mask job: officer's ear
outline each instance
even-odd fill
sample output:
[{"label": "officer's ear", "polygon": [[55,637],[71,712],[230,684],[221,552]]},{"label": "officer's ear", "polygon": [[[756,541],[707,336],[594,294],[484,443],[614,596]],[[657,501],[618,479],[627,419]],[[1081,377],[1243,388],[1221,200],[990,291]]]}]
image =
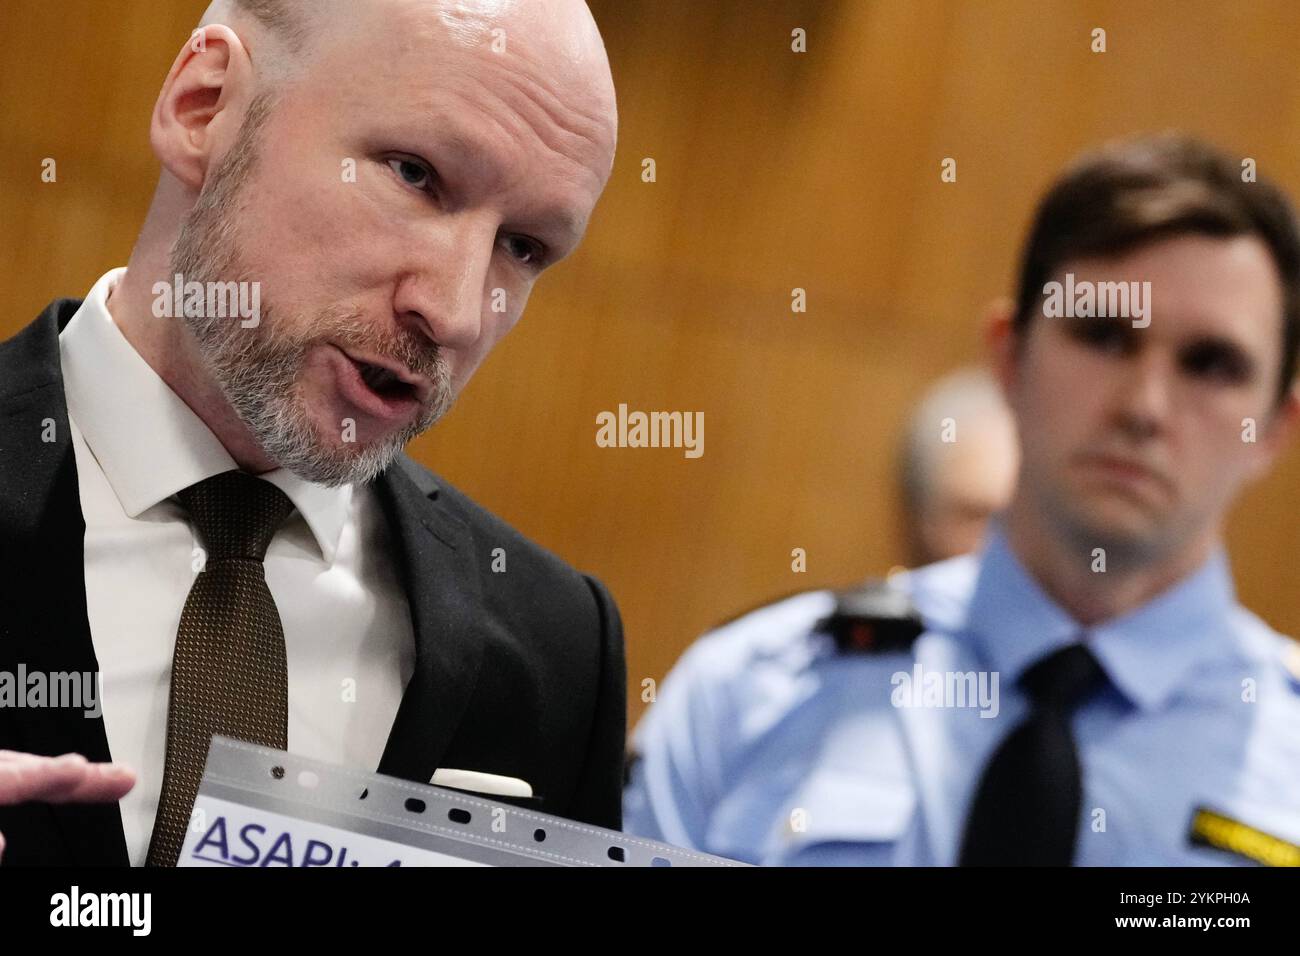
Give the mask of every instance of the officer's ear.
[{"label": "officer's ear", "polygon": [[1300,382],[1295,382],[1283,398],[1271,412],[1266,423],[1257,436],[1256,455],[1252,464],[1250,477],[1252,481],[1262,477],[1268,472],[1280,451],[1290,443],[1300,422]]},{"label": "officer's ear", "polygon": [[986,306],[984,317],[985,342],[989,355],[990,366],[1001,387],[1004,399],[1010,406],[1017,375],[1018,334],[1014,327],[1015,304],[1009,297],[999,297]]}]

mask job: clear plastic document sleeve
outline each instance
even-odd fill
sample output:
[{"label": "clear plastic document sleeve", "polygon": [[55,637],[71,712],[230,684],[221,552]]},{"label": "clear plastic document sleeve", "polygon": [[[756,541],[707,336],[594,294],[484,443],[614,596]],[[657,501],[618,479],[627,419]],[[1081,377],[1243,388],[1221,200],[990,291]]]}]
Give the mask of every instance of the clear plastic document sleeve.
[{"label": "clear plastic document sleeve", "polygon": [[338,867],[379,866],[740,866],[744,864],[533,811],[479,795],[339,767],[223,737],[214,737],[180,859],[179,866],[315,866]]}]

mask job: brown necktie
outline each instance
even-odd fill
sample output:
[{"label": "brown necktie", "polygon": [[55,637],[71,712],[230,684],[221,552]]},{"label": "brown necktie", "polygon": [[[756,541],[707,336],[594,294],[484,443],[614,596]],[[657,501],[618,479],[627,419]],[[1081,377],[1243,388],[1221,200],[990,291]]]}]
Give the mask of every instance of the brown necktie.
[{"label": "brown necktie", "polygon": [[287,748],[287,670],[284,638],[279,613],[265,581],[263,559],[274,533],[292,511],[292,502],[275,485],[242,471],[228,471],[196,483],[178,494],[207,550],[205,566],[194,581],[181,613],[172,666],[163,785],[146,866],[175,866],[189,821],[212,736],[218,734],[283,750]]}]

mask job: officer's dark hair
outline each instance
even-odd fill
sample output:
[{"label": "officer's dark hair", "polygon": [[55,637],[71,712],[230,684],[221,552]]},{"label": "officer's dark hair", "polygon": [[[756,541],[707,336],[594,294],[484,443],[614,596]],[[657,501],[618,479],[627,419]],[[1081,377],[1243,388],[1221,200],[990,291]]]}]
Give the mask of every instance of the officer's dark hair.
[{"label": "officer's dark hair", "polygon": [[1018,341],[1024,341],[1035,313],[1040,311],[1043,287],[1063,264],[1075,258],[1120,256],[1155,241],[1191,233],[1226,238],[1247,235],[1257,236],[1267,245],[1282,281],[1283,327],[1277,400],[1280,405],[1295,375],[1300,344],[1300,234],[1293,209],[1281,190],[1265,180],[1243,181],[1244,165],[1204,142],[1184,134],[1166,133],[1113,142],[1078,159],[1055,181],[1039,204],[1022,252],[1014,325]]}]

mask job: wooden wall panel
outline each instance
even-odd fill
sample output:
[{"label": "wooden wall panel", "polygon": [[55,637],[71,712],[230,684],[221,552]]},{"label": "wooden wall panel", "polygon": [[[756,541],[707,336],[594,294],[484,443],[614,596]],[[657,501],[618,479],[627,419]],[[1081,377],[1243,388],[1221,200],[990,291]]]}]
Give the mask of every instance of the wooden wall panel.
[{"label": "wooden wall panel", "polygon": [[[1173,127],[1195,131],[1259,162],[1260,170],[1300,195],[1300,85],[1293,67],[1300,6],[1281,0],[1225,5],[1213,0],[986,0],[592,0],[615,68],[622,124],[617,168],[581,251],[541,282],[525,319],[487,363],[447,420],[411,447],[414,454],[524,531],[610,584],[625,614],[632,720],[641,714],[640,680],[661,677],[690,639],[719,619],[773,595],[881,572],[902,558],[891,466],[901,418],[930,379],[980,354],[979,315],[987,300],[1010,290],[1018,244],[1038,192],[1076,151],[1118,134]],[[146,140],[148,116],[165,72],[205,5],[201,2],[7,0],[0,8],[0,335],[16,332],[53,296],[82,294],[104,269],[125,262],[158,174]],[[1300,633],[1294,497],[1300,461],[1294,454],[1238,508],[1230,532],[1242,598],[1282,629]],[[672,449],[598,449],[594,416],[623,402],[634,409],[704,411],[706,452],[695,461]],[[58,186],[38,182],[41,157],[59,159]],[[808,549],[808,574],[790,572],[791,548]],[[958,183],[939,182],[940,160],[958,159]],[[809,53],[789,52],[792,28],[808,30]],[[790,313],[791,288],[807,289],[809,312]],[[1108,53],[1089,52],[1089,31],[1107,29]],[[642,158],[657,160],[657,183],[640,181]]]}]

